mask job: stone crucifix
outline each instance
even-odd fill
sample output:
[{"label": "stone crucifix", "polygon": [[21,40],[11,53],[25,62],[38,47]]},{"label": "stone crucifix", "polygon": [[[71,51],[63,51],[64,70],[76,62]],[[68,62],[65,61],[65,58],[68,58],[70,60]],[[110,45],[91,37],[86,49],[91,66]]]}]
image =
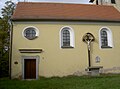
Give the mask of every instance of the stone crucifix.
[{"label": "stone crucifix", "polygon": [[91,67],[91,62],[90,58],[91,58],[90,54],[91,48],[91,42],[95,41],[95,37],[90,33],[89,32],[84,35],[82,41],[83,39],[83,43],[84,41],[87,45],[88,51],[88,57],[89,67]]}]

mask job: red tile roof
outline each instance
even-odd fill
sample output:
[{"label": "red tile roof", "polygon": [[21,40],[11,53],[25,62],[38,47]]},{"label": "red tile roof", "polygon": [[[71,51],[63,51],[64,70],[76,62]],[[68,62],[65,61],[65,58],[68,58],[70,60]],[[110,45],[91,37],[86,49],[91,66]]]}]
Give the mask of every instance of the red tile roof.
[{"label": "red tile roof", "polygon": [[85,20],[90,21],[120,21],[120,12],[112,6],[95,5],[83,4],[74,4],[52,3],[43,3],[27,2],[19,2],[13,15],[12,19],[15,20],[73,20],[82,21],[80,20],[87,21]]}]

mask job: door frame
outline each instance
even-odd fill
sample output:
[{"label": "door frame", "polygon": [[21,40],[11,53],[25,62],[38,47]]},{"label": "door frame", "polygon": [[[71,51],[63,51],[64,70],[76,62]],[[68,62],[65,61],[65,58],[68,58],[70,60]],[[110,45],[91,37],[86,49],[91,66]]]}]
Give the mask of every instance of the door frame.
[{"label": "door frame", "polygon": [[24,72],[25,66],[25,60],[30,59],[35,59],[36,61],[36,79],[38,79],[39,73],[39,61],[40,57],[38,56],[22,56],[22,78],[24,81],[25,77],[24,78],[25,74]]}]

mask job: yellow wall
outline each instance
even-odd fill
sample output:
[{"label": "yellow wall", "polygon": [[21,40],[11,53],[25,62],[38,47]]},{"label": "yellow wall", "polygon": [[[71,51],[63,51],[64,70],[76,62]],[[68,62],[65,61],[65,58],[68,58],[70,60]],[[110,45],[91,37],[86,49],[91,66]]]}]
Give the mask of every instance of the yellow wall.
[{"label": "yellow wall", "polygon": [[[111,24],[99,23],[97,24],[93,23],[88,24],[82,23],[64,23],[40,23],[35,23],[23,22],[25,23],[19,22],[21,23],[14,23],[13,30],[13,36],[12,55],[12,78],[17,77],[22,75],[22,56],[34,56],[38,55],[40,57],[39,68],[39,76],[51,77],[52,76],[61,76],[72,75],[79,72],[79,74],[84,74],[85,69],[88,67],[87,45],[82,41],[82,38],[84,34],[88,32],[92,33],[95,37],[95,42],[93,42],[91,49],[92,49],[91,56],[91,61],[92,66],[103,66],[104,69],[110,69],[116,67],[120,67],[120,24]],[[73,28],[75,37],[75,48],[70,48],[64,49],[60,48],[60,29],[65,26],[71,26],[69,27]],[[111,29],[113,37],[113,43],[114,47],[113,48],[101,49],[99,46],[99,30],[103,27],[107,27],[110,29]],[[34,26],[39,29],[39,37],[33,40],[29,40],[23,37],[22,34],[24,28],[28,26]],[[20,53],[19,50],[21,48],[38,48],[43,49],[43,52],[41,53]],[[101,60],[100,59],[100,63],[96,63],[95,60],[96,56],[99,56]],[[19,64],[14,64],[15,61],[19,62],[17,63]]]}]

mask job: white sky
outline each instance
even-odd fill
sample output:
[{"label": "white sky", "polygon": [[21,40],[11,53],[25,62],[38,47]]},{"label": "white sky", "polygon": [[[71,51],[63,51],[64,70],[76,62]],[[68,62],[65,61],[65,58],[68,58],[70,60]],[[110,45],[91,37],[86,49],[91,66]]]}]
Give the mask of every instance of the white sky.
[{"label": "white sky", "polygon": [[[35,2],[55,2],[68,3],[76,3],[89,4],[89,0],[11,0],[12,1],[18,3],[16,2],[21,1],[22,3],[22,1]],[[10,1],[8,0],[0,0],[0,18],[1,16],[1,8],[3,8],[5,2],[8,1]]]}]

